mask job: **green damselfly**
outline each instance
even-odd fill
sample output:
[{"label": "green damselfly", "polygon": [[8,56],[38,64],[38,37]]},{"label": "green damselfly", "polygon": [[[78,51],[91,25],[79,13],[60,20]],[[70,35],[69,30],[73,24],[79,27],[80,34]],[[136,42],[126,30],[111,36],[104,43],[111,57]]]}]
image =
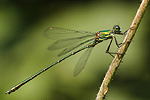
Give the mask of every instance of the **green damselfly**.
[{"label": "green damselfly", "polygon": [[[100,31],[96,33],[97,32],[90,33],[92,32],[83,31],[79,31],[67,29],[55,27],[49,27],[46,31],[45,29],[44,35],[48,38],[53,39],[51,40],[57,40],[53,44],[48,47],[49,50],[62,49],[63,49],[57,56],[61,56],[65,54],[69,53],[69,54],[56,61],[50,65],[38,72],[30,77],[19,83],[13,87],[8,90],[5,94],[9,94],[15,91],[25,84],[33,79],[53,66],[59,63],[69,57],[76,54],[77,53],[85,49],[87,49],[83,55],[82,55],[78,61],[78,62],[74,70],[74,76],[77,76],[84,68],[90,54],[94,46],[101,42],[105,40],[111,39],[111,40],[107,48],[106,53],[110,54],[113,58],[114,56],[111,54],[119,54],[117,53],[109,52],[109,49],[114,38],[117,46],[119,49],[119,44],[118,44],[116,39],[115,34],[124,35],[128,31],[126,31],[123,33],[121,33],[121,29],[120,29],[119,25],[115,25],[112,30],[108,30]],[[65,48],[64,50],[63,48]],[[82,46],[83,45],[85,46]]]}]

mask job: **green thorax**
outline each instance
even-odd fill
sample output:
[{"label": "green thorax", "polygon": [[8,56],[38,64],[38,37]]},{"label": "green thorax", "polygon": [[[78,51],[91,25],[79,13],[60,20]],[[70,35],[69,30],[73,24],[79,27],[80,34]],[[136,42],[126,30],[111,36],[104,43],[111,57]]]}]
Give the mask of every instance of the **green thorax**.
[{"label": "green thorax", "polygon": [[112,30],[105,30],[103,31],[99,31],[99,38],[102,39],[108,39],[112,37],[111,33],[112,34],[114,34],[110,31]]}]

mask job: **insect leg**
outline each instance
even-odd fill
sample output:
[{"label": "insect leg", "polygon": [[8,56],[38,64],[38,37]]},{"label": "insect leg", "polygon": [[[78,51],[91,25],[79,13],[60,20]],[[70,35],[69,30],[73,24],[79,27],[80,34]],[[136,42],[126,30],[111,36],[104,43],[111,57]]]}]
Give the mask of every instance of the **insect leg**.
[{"label": "insect leg", "polygon": [[110,51],[109,53],[110,46],[112,42],[113,38],[112,38],[107,48],[106,53],[110,54],[113,58],[114,58],[114,57]]},{"label": "insect leg", "polygon": [[119,48],[119,46],[120,42],[119,45],[115,36],[113,36],[115,40],[115,42],[118,48]]},{"label": "insect leg", "polygon": [[111,54],[117,54],[121,55],[123,54],[113,52],[109,52],[110,47],[113,40],[113,38],[114,37],[115,41],[116,44],[119,49],[119,45],[115,36],[114,35],[113,37],[111,39],[111,40],[107,48],[106,53],[110,54],[113,58],[115,57]]}]

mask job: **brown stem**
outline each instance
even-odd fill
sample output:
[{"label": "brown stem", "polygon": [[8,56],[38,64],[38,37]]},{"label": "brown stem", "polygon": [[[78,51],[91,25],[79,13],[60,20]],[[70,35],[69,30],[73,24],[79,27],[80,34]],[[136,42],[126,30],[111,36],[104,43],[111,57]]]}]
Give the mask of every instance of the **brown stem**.
[{"label": "brown stem", "polygon": [[96,100],[103,100],[105,97],[108,91],[108,86],[110,82],[111,79],[112,81],[112,78],[116,70],[119,66],[121,61],[124,56],[125,55],[118,55],[121,54],[125,54],[135,34],[138,27],[146,9],[146,8],[148,5],[149,0],[142,0],[141,4],[137,12],[131,25],[129,30],[128,31],[126,36],[123,42],[121,47],[119,48],[118,53],[113,60],[104,78],[99,91],[97,95]]}]

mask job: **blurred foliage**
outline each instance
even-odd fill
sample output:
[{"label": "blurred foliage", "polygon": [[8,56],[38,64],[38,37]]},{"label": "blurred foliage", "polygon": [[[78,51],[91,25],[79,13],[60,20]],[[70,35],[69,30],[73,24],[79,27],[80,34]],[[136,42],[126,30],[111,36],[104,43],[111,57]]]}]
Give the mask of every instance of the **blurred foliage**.
[{"label": "blurred foliage", "polygon": [[[57,55],[61,50],[53,51],[48,51],[47,48],[53,41],[48,39],[43,36],[43,32],[47,27],[52,26],[62,27],[70,29],[93,31],[95,32],[100,30],[111,29],[115,24],[119,24],[123,31],[128,29],[133,19],[140,4],[140,0],[79,0],[63,0],[59,1],[53,0],[2,0],[0,3],[0,62],[0,77],[1,81],[0,86],[0,100],[30,100],[28,99],[37,100],[94,100],[98,91],[99,87],[108,68],[112,60],[112,58],[108,55],[104,53],[108,45],[109,40],[102,43],[96,46],[93,50],[87,63],[86,67],[82,73],[78,77],[73,77],[72,73],[76,63],[79,58],[84,52],[84,51],[70,58],[55,66],[48,71],[44,73],[15,92],[9,95],[3,94],[11,87],[35,73],[58,59]],[[137,31],[136,35],[128,50],[128,51],[123,60],[123,62],[116,73],[112,82],[110,85],[109,91],[106,99],[111,100],[146,100],[150,99],[149,93],[150,85],[150,66],[149,62],[150,56],[149,50],[150,40],[148,35],[150,31],[149,24],[150,22],[149,15],[150,17],[149,6]],[[112,52],[117,50],[115,44],[111,48]],[[117,36],[120,42],[125,38],[121,36]]]}]

